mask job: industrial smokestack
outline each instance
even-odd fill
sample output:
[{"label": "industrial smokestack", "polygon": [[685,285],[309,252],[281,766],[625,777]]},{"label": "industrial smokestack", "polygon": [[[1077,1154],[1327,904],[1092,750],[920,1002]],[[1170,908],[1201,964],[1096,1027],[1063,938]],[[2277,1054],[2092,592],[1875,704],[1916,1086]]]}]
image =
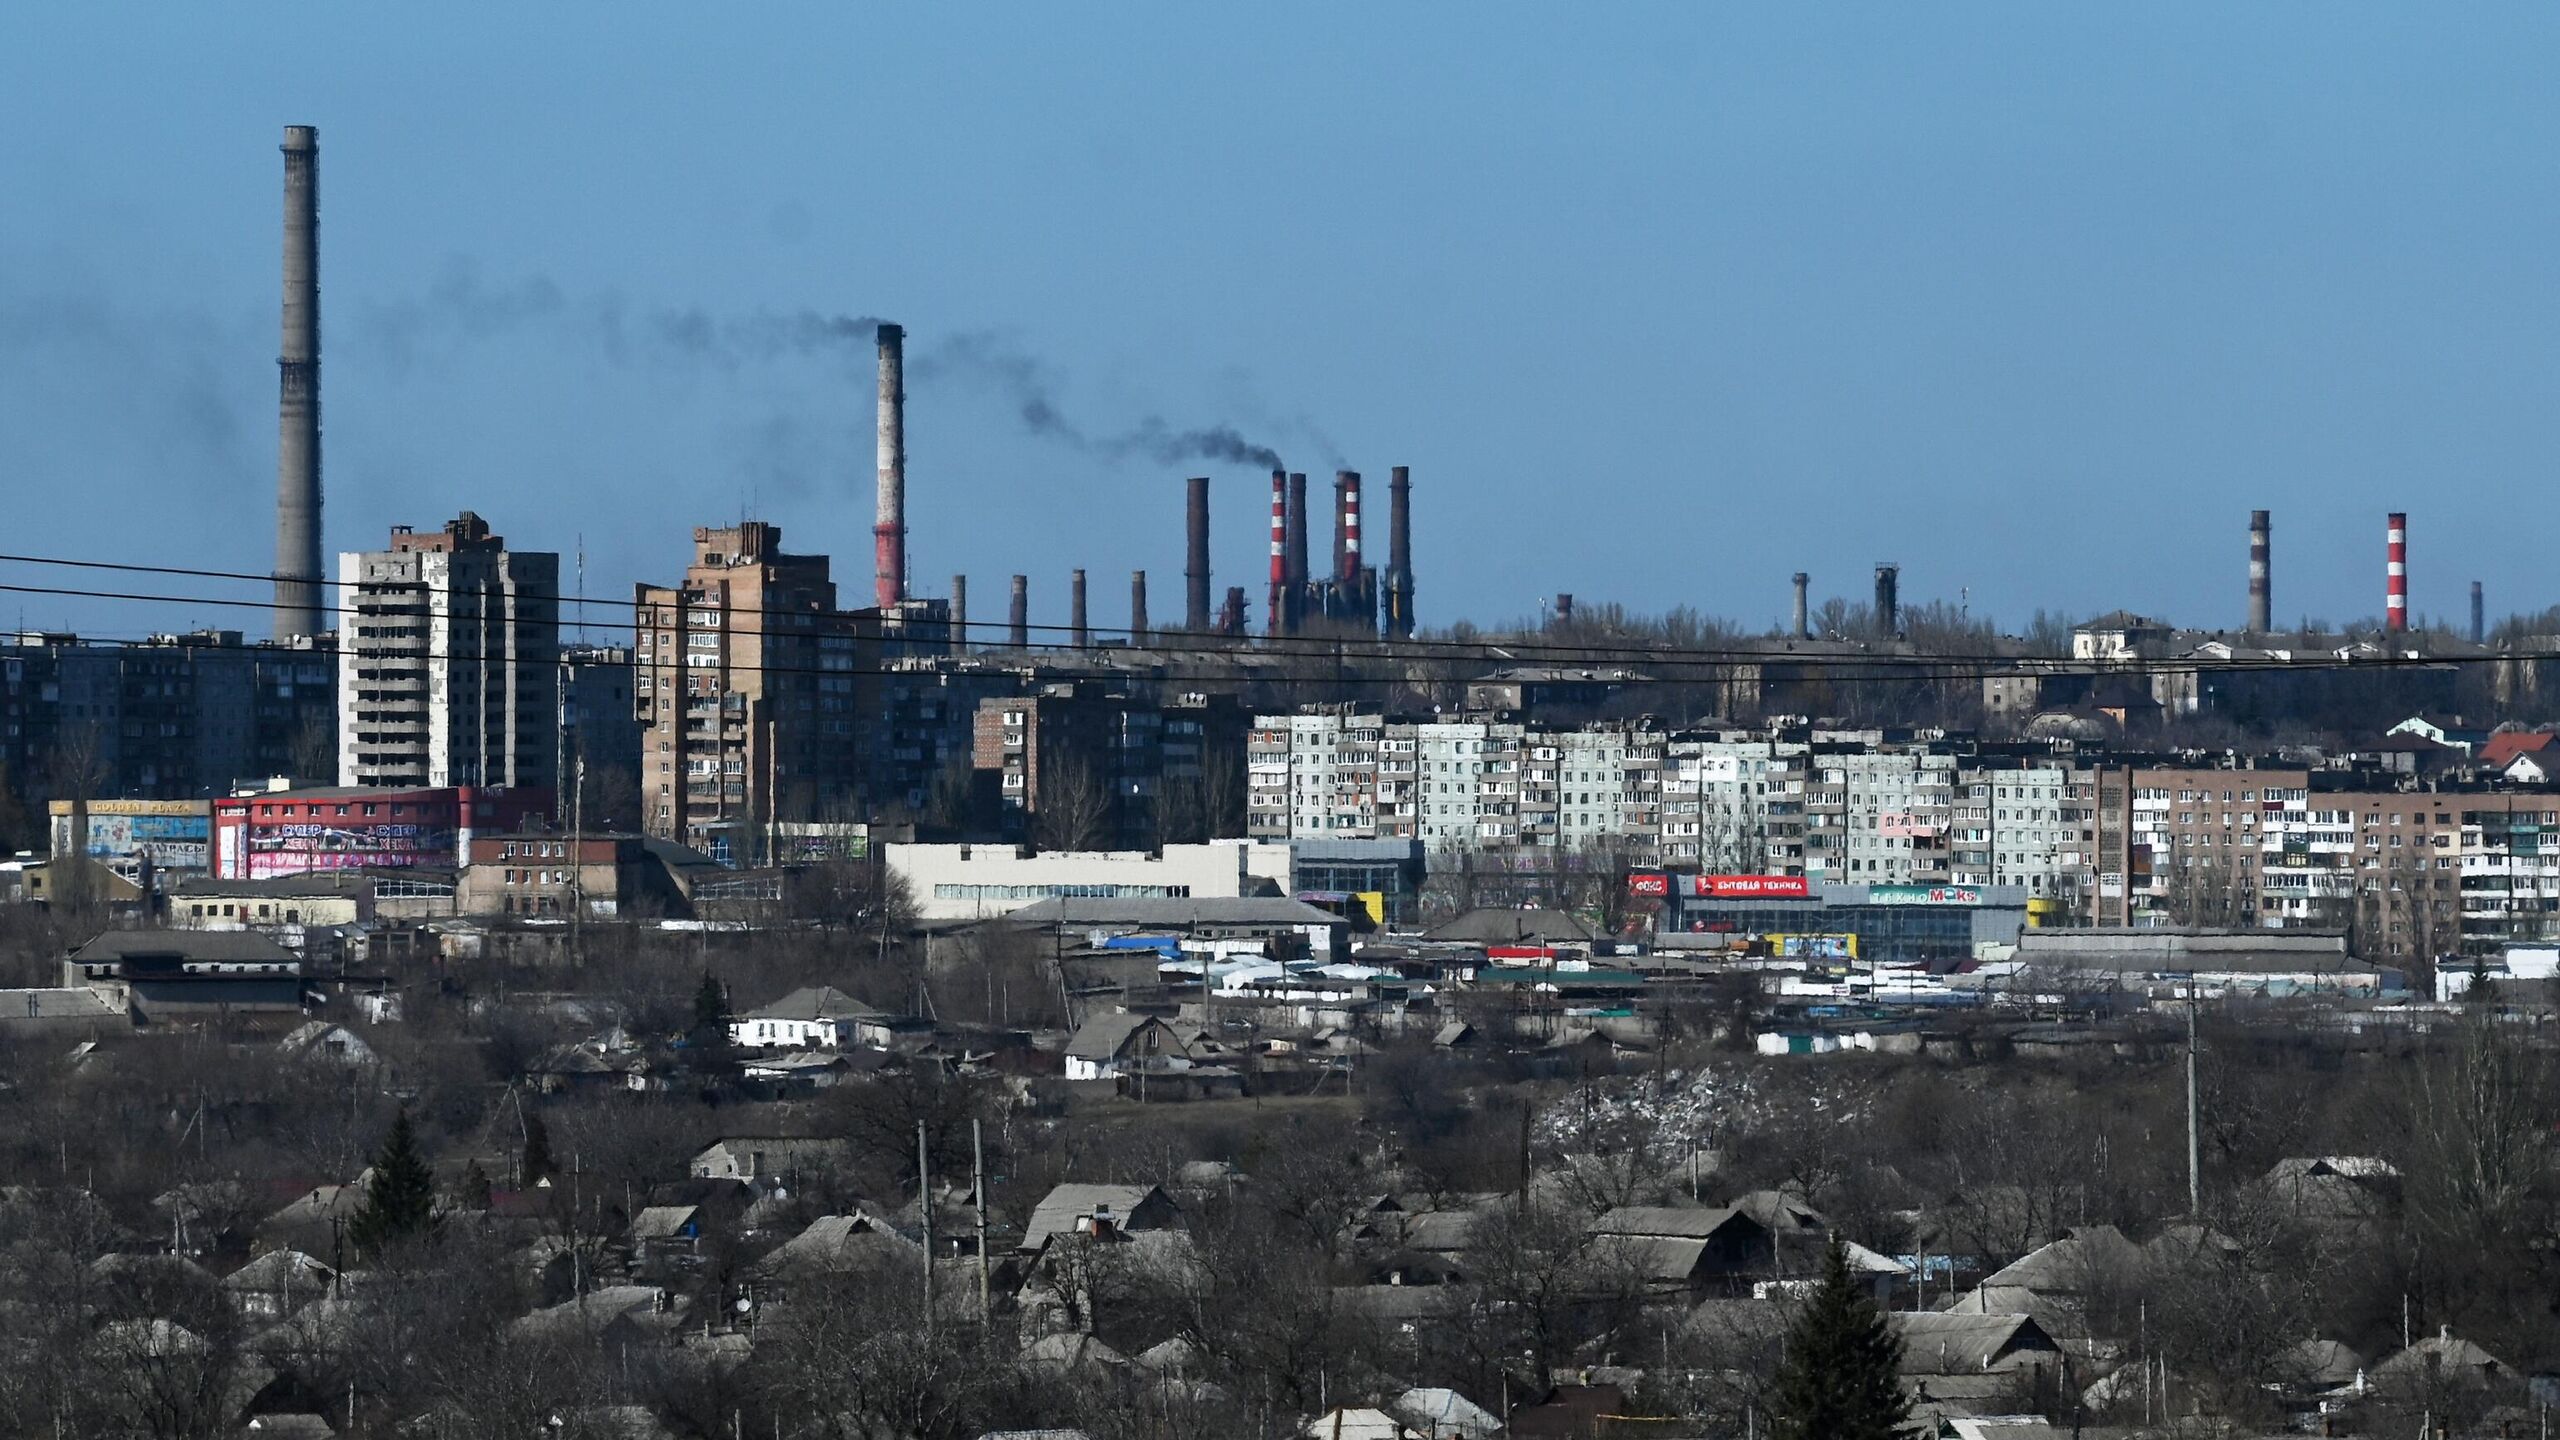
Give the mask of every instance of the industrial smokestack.
[{"label": "industrial smokestack", "polygon": [[1227,591],[1218,626],[1220,634],[1231,637],[1241,637],[1245,634],[1247,605],[1245,586],[1230,586]]},{"label": "industrial smokestack", "polygon": [[1356,576],[1356,543],[1353,537],[1356,532],[1356,474],[1348,470],[1338,470],[1334,482],[1334,530],[1331,575],[1337,585],[1346,587]]},{"label": "industrial smokestack", "polygon": [[279,362],[280,410],[275,617],[275,635],[280,641],[322,633],[322,539],[320,333],[318,262],[317,137],[313,126],[289,126],[282,145],[285,171],[284,204],[282,331]]},{"label": "industrial smokestack", "polygon": [[1409,639],[1414,629],[1413,597],[1414,583],[1411,547],[1410,483],[1408,466],[1390,467],[1390,524],[1385,631],[1390,639]]},{"label": "industrial smokestack", "polygon": [[1091,638],[1088,622],[1087,599],[1087,577],[1084,569],[1078,568],[1071,571],[1070,615],[1070,642],[1075,649],[1089,648]]},{"label": "industrial smokestack", "polygon": [[1010,646],[1017,651],[1027,650],[1029,644],[1028,609],[1028,590],[1027,575],[1015,574],[1011,579],[1008,638]]},{"label": "industrial smokestack", "polygon": [[2386,627],[2390,632],[2405,632],[2408,624],[2407,608],[2406,515],[2395,511],[2387,516],[2386,549]]},{"label": "industrial smokestack", "polygon": [[1288,476],[1287,520],[1287,580],[1293,590],[1303,589],[1310,579],[1306,475],[1302,472],[1290,472]]},{"label": "industrial smokestack", "polygon": [[1290,586],[1288,567],[1288,480],[1286,471],[1274,470],[1272,475],[1271,528],[1270,540],[1268,634],[1276,636],[1286,633]]},{"label": "industrial smokestack", "polygon": [[1899,634],[1898,589],[1898,564],[1882,563],[1875,568],[1874,589],[1874,619],[1882,638],[1891,639]]},{"label": "industrial smokestack", "polygon": [[1147,576],[1144,570],[1133,571],[1131,586],[1131,614],[1129,643],[1134,647],[1146,644],[1150,628],[1147,603]]},{"label": "industrial smokestack", "polygon": [[1362,481],[1358,472],[1345,470],[1338,473],[1336,482],[1341,504],[1339,578],[1347,588],[1356,591],[1360,580],[1362,565],[1361,500]]},{"label": "industrial smokestack", "polygon": [[1209,478],[1195,475],[1186,481],[1186,554],[1185,629],[1194,634],[1205,633],[1210,628],[1211,590],[1209,523]]},{"label": "industrial smokestack", "polygon": [[952,647],[956,652],[969,649],[967,577],[962,574],[954,576],[952,581],[950,611],[950,630]]},{"label": "industrial smokestack", "polygon": [[1553,598],[1553,621],[1560,624],[1571,620],[1574,606],[1574,596],[1568,592],[1559,592]]},{"label": "industrial smokestack", "polygon": [[895,324],[881,324],[876,331],[878,358],[877,481],[875,537],[875,603],[885,611],[905,600],[905,453],[903,433],[903,328]]},{"label": "industrial smokestack", "polygon": [[2272,633],[2271,606],[2271,516],[2268,510],[2254,510],[2251,514],[2249,560],[2249,608],[2248,632],[2261,635]]},{"label": "industrial smokestack", "polygon": [[2475,580],[2470,583],[2469,593],[2470,637],[2472,644],[2485,644],[2485,619],[2484,598],[2482,582]]},{"label": "industrial smokestack", "polygon": [[1809,575],[1805,572],[1795,572],[1792,577],[1792,623],[1791,634],[1798,639],[1809,639],[1811,635],[1809,613]]}]

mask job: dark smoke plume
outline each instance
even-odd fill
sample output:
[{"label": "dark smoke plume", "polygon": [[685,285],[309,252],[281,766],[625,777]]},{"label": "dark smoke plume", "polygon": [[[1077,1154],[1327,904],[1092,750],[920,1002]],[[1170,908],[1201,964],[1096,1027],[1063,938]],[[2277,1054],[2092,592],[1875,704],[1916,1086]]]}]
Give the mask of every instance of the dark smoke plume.
[{"label": "dark smoke plume", "polygon": [[[572,299],[544,276],[506,285],[489,285],[472,264],[455,263],[417,300],[361,310],[356,320],[358,335],[400,368],[415,363],[421,354],[535,329],[555,330],[594,345],[616,362],[713,368],[726,372],[787,359],[837,359],[854,371],[870,366],[879,318],[807,310],[721,315],[700,307],[653,309],[632,307],[617,297]],[[966,332],[910,350],[910,381],[944,381],[993,390],[1008,405],[1027,434],[1106,459],[1141,458],[1167,466],[1200,461],[1273,469],[1283,465],[1279,452],[1225,423],[1186,428],[1153,415],[1122,431],[1094,431],[1069,418],[1056,398],[1060,388],[1046,365],[991,332]]]}]

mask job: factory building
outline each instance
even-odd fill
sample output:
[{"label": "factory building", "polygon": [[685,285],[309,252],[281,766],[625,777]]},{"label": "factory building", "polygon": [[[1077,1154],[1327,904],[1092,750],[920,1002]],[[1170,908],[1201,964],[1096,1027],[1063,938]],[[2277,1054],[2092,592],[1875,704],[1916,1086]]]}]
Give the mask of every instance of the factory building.
[{"label": "factory building", "polygon": [[552,553],[510,551],[480,516],[466,511],[434,533],[394,526],[386,551],[342,554],[339,573],[345,616],[339,653],[338,782],[350,786],[448,786],[553,787],[558,761],[559,557]]}]

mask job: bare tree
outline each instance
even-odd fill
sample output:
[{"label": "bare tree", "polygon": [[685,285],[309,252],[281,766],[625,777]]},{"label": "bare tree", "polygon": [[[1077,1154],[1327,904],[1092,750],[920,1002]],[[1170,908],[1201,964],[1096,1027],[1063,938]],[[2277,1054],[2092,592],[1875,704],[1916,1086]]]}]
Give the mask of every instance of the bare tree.
[{"label": "bare tree", "polygon": [[1070,761],[1042,765],[1031,818],[1031,834],[1040,849],[1054,851],[1084,851],[1102,848],[1109,838],[1109,824],[1114,806],[1109,788],[1089,763]]}]

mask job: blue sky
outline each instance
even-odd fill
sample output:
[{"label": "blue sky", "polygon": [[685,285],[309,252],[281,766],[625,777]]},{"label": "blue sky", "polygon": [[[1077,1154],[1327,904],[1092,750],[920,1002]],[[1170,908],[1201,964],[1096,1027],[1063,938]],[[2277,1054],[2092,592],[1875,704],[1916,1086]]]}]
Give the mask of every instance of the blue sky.
[{"label": "blue sky", "polygon": [[[1181,465],[1026,434],[1006,374],[944,347],[1021,361],[1084,431],[1230,423],[1307,469],[1414,467],[1422,619],[1519,617],[1553,591],[1774,622],[1801,567],[1821,594],[1861,595],[1875,560],[1899,560],[1907,599],[1963,597],[2014,627],[2039,605],[2083,615],[2120,605],[2207,625],[2240,618],[2248,508],[2276,511],[2278,616],[2378,614],[2384,510],[2410,511],[2415,608],[2452,617],[2478,577],[2496,613],[2555,602],[2546,562],[2559,374],[2560,90],[2548,82],[2560,12],[2526,7],[1546,6],[438,6],[401,24],[348,8],[9,6],[0,21],[0,465],[15,550],[259,570],[271,563],[280,128],[321,127],[329,549],[476,508],[522,548],[585,549],[590,594],[678,570],[693,526],[759,513],[868,588],[869,350],[784,343],[797,314],[895,317],[910,329],[911,571],[928,594],[965,569],[986,619],[1015,570],[1033,575],[1036,621],[1062,621],[1068,568],[1096,576],[1097,620],[1117,624],[1126,572],[1150,569],[1161,616],[1179,604]],[[1215,467],[1217,581],[1261,592],[1265,481]],[[0,596],[7,617],[122,634],[226,618],[220,610]],[[702,348],[660,338],[689,317],[711,327]]]}]

